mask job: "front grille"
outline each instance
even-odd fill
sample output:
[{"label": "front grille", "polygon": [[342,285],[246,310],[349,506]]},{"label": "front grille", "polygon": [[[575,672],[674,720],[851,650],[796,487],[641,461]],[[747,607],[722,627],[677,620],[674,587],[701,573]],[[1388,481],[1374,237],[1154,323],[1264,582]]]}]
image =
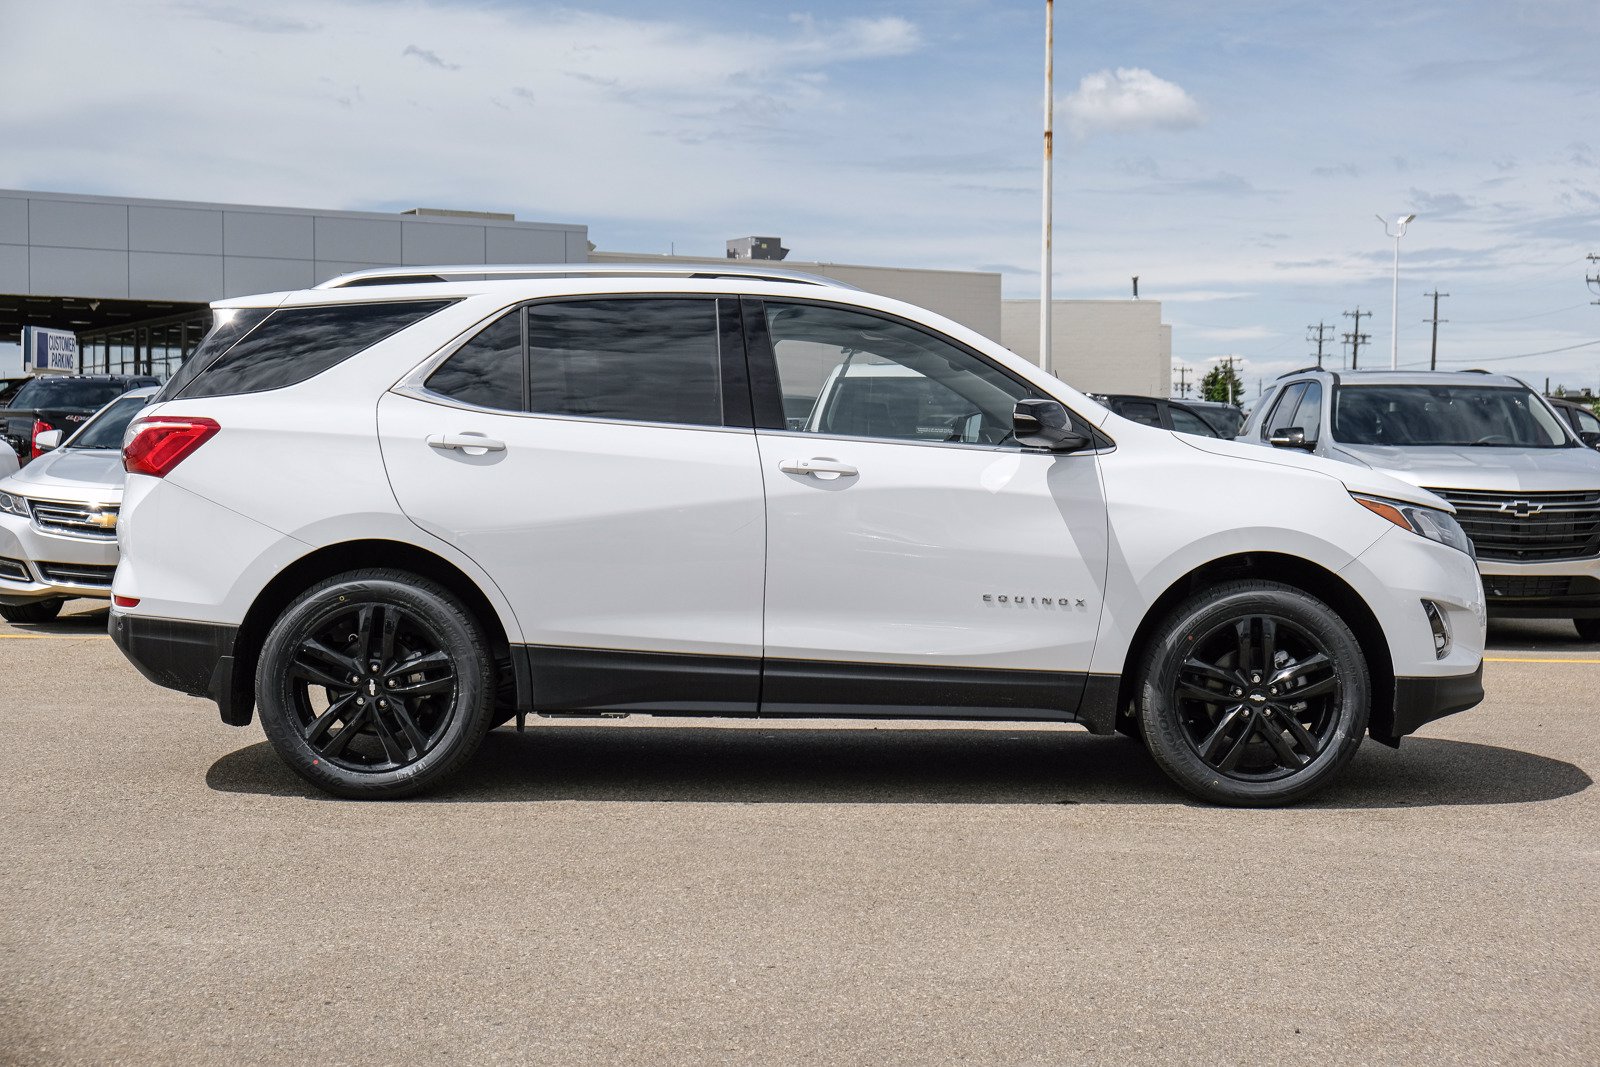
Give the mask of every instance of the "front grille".
[{"label": "front grille", "polygon": [[38,569],[48,582],[59,584],[110,588],[116,568],[112,565],[74,564],[60,563],[38,563]]},{"label": "front grille", "polygon": [[1483,577],[1484,593],[1490,598],[1549,598],[1570,595],[1573,580],[1567,577],[1521,576],[1492,575]]},{"label": "front grille", "polygon": [[[31,506],[34,522],[42,530],[98,540],[116,540],[115,520],[118,512],[117,506],[94,507],[90,505],[37,500],[32,500]],[[109,519],[111,526],[102,525],[97,519]]]},{"label": "front grille", "polygon": [[0,578],[20,582],[31,582],[32,579],[23,561],[10,558],[0,557]]},{"label": "front grille", "polygon": [[1522,562],[1592,558],[1600,556],[1600,491],[1566,492],[1499,492],[1431,488],[1457,508],[1457,519],[1473,542],[1479,559]]}]

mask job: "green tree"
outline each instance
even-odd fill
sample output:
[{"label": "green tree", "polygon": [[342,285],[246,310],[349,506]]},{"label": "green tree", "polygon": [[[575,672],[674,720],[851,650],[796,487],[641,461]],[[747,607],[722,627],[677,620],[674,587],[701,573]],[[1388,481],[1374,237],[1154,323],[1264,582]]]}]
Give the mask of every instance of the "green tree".
[{"label": "green tree", "polygon": [[1203,378],[1200,384],[1200,393],[1202,400],[1231,403],[1237,406],[1242,403],[1244,392],[1243,382],[1235,364],[1224,362],[1213,367]]}]

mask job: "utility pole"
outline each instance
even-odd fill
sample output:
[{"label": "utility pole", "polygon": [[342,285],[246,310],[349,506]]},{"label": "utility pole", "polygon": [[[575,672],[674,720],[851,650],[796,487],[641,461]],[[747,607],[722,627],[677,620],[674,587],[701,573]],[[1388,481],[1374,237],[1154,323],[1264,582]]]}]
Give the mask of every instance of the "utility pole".
[{"label": "utility pole", "polygon": [[1189,369],[1185,366],[1179,366],[1178,371],[1179,378],[1178,385],[1178,389],[1180,398],[1187,398],[1188,393],[1187,374]]},{"label": "utility pole", "polygon": [[1045,22],[1043,166],[1042,180],[1041,259],[1039,339],[1040,366],[1048,372],[1052,366],[1052,341],[1053,219],[1053,72],[1054,10],[1053,0],[1046,0]]},{"label": "utility pole", "polygon": [[1422,320],[1432,324],[1432,340],[1430,352],[1430,370],[1437,370],[1437,349],[1438,327],[1441,322],[1449,322],[1439,318],[1439,309],[1438,302],[1441,297],[1449,297],[1449,293],[1441,293],[1436,290],[1431,293],[1425,293],[1424,296],[1431,296],[1433,300],[1433,318]]},{"label": "utility pole", "polygon": [[[1595,293],[1600,293],[1600,272],[1593,276],[1585,276],[1586,283]],[[1587,261],[1600,267],[1600,254],[1591,253],[1586,256]],[[1595,299],[1592,303],[1600,306],[1600,299]]]},{"label": "utility pole", "polygon": [[1329,327],[1320,321],[1315,327],[1307,326],[1308,334],[1306,339],[1308,343],[1313,339],[1309,331],[1316,329],[1315,341],[1317,346],[1316,357],[1318,370],[1322,368],[1323,362],[1324,334]]},{"label": "utility pole", "polygon": [[1368,311],[1364,312],[1358,307],[1353,311],[1342,312],[1343,317],[1351,317],[1354,321],[1354,330],[1344,336],[1351,343],[1351,356],[1350,369],[1354,370],[1358,368],[1360,346],[1370,340],[1370,335],[1362,333],[1360,329],[1360,322],[1363,317],[1371,317],[1372,313]]}]

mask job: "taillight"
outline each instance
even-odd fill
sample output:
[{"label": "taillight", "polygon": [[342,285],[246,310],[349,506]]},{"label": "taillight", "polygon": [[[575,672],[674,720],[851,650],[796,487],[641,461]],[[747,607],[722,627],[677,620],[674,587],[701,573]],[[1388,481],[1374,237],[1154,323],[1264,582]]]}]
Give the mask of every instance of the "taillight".
[{"label": "taillight", "polygon": [[120,595],[113,595],[113,602],[115,606],[127,608],[136,607],[140,602],[140,598],[129,597]]},{"label": "taillight", "polygon": [[165,476],[183,460],[219,431],[219,423],[209,418],[171,416],[139,420],[132,425],[122,451],[124,467],[128,473],[145,474],[160,478]]},{"label": "taillight", "polygon": [[30,459],[38,458],[43,454],[37,443],[38,436],[55,428],[51,424],[35,419],[30,436]]}]

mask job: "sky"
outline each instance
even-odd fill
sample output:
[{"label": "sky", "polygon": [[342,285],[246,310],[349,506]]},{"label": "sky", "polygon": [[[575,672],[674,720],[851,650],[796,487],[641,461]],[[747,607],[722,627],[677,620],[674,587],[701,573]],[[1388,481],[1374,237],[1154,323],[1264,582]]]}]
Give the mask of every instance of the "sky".
[{"label": "sky", "polygon": [[[601,250],[720,255],[728,237],[778,234],[797,260],[1000,271],[1006,297],[1038,296],[1043,0],[566,3],[502,0],[276,0],[272,3],[0,0],[0,187],[340,209],[395,210],[419,206],[512,211],[521,219],[585,223]],[[1600,393],[1600,305],[1585,278],[1599,273],[1600,179],[1600,6],[1589,0],[1297,3],[1058,2],[1054,290],[1057,297],[1126,297],[1133,274],[1173,328],[1174,365],[1194,375],[1229,355],[1238,359],[1248,388],[1311,361],[1307,327],[1328,323],[1328,365],[1340,365],[1353,309],[1363,309],[1361,365],[1387,365],[1393,317],[1401,366],[1428,365],[1432,290],[1440,291],[1439,359],[1446,368],[1482,367]],[[1418,214],[1402,241],[1399,316],[1390,316],[1394,245],[1375,216]]]}]

